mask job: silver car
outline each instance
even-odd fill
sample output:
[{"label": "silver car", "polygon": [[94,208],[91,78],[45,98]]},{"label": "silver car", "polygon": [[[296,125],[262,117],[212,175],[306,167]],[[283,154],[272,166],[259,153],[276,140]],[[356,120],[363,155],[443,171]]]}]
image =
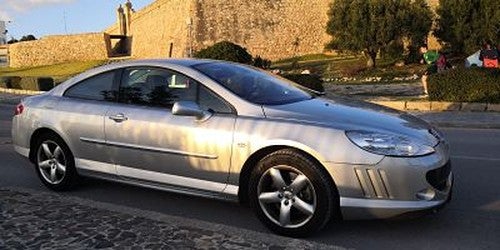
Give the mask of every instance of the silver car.
[{"label": "silver car", "polygon": [[129,61],[96,68],[68,80],[45,94],[24,99],[16,108],[13,120],[12,135],[15,150],[32,161],[43,184],[54,190],[63,190],[73,187],[81,176],[89,176],[169,191],[240,201],[251,206],[260,220],[273,231],[287,236],[304,236],[320,229],[331,220],[393,217],[408,213],[438,209],[450,199],[453,180],[448,146],[441,134],[426,123],[410,115],[374,105],[343,98],[323,99],[289,81],[260,70],[238,64],[218,61],[185,59]]}]

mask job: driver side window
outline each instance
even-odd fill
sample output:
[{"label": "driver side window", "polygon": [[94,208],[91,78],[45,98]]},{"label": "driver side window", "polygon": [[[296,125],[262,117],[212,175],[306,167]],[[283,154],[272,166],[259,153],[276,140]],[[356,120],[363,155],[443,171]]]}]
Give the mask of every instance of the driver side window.
[{"label": "driver side window", "polygon": [[182,74],[169,70],[157,68],[130,68],[123,71],[122,79],[120,89],[120,101],[127,104],[166,108],[171,109],[173,104],[178,101],[192,101],[197,103],[204,109],[215,113],[228,114],[234,113],[232,109],[226,102],[204,86],[196,81]]},{"label": "driver side window", "polygon": [[197,83],[180,74],[166,70],[153,68],[134,68],[130,69],[126,69],[123,74],[122,83],[120,87],[120,96],[121,101],[130,104],[158,107],[164,107],[171,108],[174,103],[180,100],[191,101],[195,101],[196,97]]}]

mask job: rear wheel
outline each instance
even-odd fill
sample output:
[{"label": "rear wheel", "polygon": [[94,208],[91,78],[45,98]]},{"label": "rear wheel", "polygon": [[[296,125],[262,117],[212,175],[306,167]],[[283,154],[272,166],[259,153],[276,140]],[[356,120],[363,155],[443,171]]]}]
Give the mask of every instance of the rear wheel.
[{"label": "rear wheel", "polygon": [[59,136],[49,133],[40,136],[37,141],[35,149],[36,153],[35,164],[38,175],[43,184],[49,188],[58,191],[67,190],[71,188],[76,184],[78,177],[75,167],[73,156],[69,148]]},{"label": "rear wheel", "polygon": [[250,204],[261,221],[273,231],[279,234],[295,237],[306,236],[324,227],[338,208],[336,194],[324,170],[302,153],[294,150],[287,149],[275,152],[262,159],[252,173],[249,185]]}]

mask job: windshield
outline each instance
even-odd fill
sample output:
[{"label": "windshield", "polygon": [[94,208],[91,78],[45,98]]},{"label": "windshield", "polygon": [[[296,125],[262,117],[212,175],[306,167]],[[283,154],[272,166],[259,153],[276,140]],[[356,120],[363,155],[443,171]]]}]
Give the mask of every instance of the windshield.
[{"label": "windshield", "polygon": [[261,70],[237,64],[218,62],[211,62],[194,65],[193,67],[214,80],[235,94],[244,99],[255,104],[264,105],[279,105],[307,100],[313,97],[306,92],[294,87],[294,83]]}]

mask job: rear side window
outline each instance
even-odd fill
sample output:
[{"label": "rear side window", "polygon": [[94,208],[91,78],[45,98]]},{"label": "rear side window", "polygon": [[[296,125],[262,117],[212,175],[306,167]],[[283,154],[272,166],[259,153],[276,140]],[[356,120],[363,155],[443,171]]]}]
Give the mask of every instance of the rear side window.
[{"label": "rear side window", "polygon": [[114,71],[103,73],[84,80],[78,83],[70,88],[65,92],[64,96],[68,97],[84,99],[88,100],[105,101],[111,101],[115,100],[116,94],[113,90],[113,83],[115,74]]}]

